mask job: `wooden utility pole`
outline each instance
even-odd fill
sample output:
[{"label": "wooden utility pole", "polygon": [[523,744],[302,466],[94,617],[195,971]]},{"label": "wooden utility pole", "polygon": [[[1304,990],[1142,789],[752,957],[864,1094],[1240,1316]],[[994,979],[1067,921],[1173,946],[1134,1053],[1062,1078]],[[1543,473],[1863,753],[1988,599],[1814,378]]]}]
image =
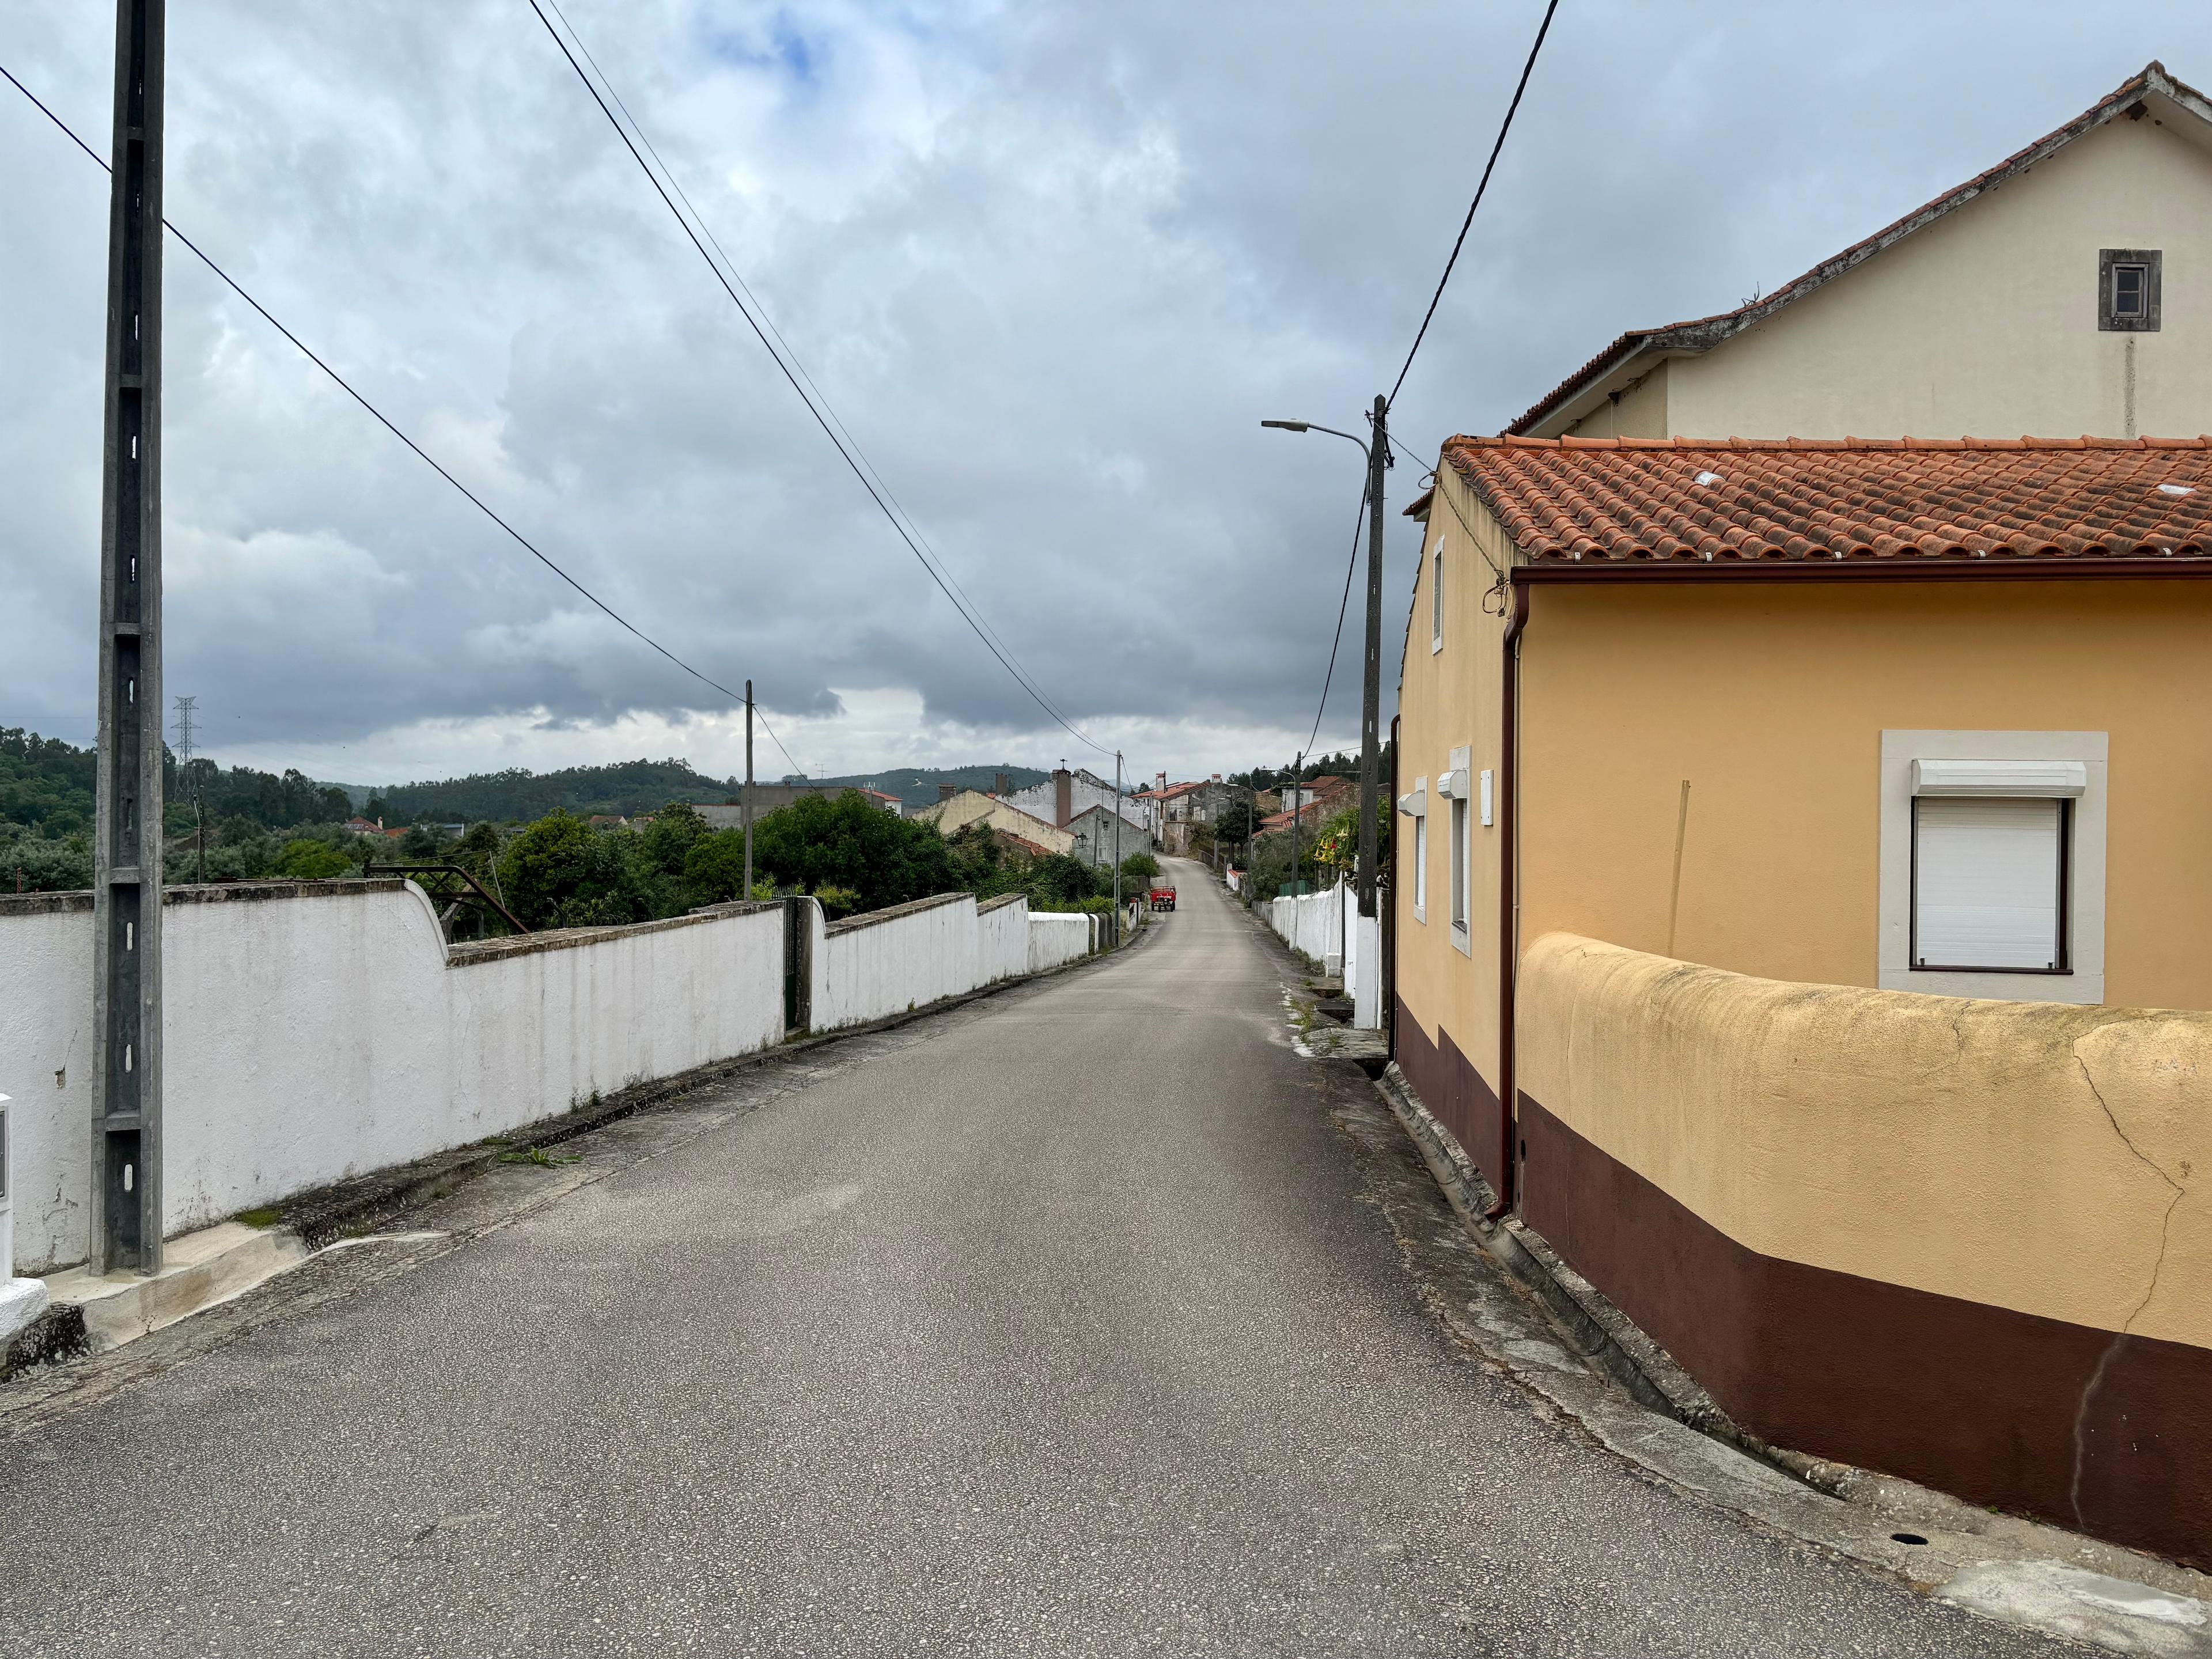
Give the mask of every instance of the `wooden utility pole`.
[{"label": "wooden utility pole", "polygon": [[94,1024],[89,1256],[97,1271],[158,1272],[161,1259],[161,912],[164,799],[160,478],[164,0],[118,0],[113,107],[101,535],[98,773],[94,864]]}]

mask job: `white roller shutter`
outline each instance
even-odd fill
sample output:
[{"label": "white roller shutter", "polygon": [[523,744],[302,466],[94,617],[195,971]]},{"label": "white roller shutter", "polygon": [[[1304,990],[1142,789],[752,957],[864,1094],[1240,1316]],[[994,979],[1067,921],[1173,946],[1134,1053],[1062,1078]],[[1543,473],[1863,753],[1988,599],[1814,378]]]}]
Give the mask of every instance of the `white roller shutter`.
[{"label": "white roller shutter", "polygon": [[1990,969],[2056,969],[2062,965],[2060,917],[2063,803],[2052,799],[1923,796],[1915,802],[1914,967]]}]

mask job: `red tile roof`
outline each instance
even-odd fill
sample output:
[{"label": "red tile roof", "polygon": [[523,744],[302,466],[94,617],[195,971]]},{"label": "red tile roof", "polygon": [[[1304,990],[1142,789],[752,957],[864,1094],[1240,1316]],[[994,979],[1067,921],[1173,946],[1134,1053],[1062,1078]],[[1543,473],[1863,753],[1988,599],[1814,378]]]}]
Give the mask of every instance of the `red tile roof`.
[{"label": "red tile roof", "polygon": [[1588,560],[1775,561],[1821,559],[2205,557],[2212,555],[2212,438],[2116,440],[1557,440],[1512,437],[1449,439],[1443,453],[1528,559],[1543,562]]},{"label": "red tile roof", "polygon": [[1622,334],[1507,427],[1509,433],[1522,434],[1617,367],[1647,349],[1658,352],[1700,352],[1765,320],[1774,313],[1988,191],[2008,182],[2076,138],[2130,111],[2154,92],[2203,118],[2212,112],[2203,94],[2175,79],[2156,60],[2081,114],[1972,179],[1945,192],[1771,292],[1729,312]]}]

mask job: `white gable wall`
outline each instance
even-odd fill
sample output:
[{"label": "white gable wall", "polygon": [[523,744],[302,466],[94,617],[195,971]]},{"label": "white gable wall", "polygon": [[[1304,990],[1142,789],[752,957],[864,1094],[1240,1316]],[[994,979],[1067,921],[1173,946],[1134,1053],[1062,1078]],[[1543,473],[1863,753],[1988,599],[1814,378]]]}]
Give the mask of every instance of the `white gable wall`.
[{"label": "white gable wall", "polygon": [[[2212,153],[2153,117],[2118,119],[2077,139],[2033,169],[1946,216],[1702,356],[1674,360],[1665,380],[1669,433],[1708,437],[2195,435],[2212,429]],[[2098,329],[2098,259],[2102,248],[2154,248],[2163,251],[2162,328],[2157,332],[2107,332]]]}]

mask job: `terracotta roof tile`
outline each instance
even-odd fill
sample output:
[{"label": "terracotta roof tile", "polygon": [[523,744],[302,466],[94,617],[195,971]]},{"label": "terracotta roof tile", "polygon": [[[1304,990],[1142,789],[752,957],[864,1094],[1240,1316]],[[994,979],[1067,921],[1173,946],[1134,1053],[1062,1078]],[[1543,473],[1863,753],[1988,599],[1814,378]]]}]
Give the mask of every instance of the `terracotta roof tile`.
[{"label": "terracotta roof tile", "polygon": [[2212,557],[2212,438],[2132,440],[1881,441],[1667,443],[1607,440],[1542,441],[1511,436],[1451,438],[1443,453],[1529,560],[1550,562],[1588,561]]}]

